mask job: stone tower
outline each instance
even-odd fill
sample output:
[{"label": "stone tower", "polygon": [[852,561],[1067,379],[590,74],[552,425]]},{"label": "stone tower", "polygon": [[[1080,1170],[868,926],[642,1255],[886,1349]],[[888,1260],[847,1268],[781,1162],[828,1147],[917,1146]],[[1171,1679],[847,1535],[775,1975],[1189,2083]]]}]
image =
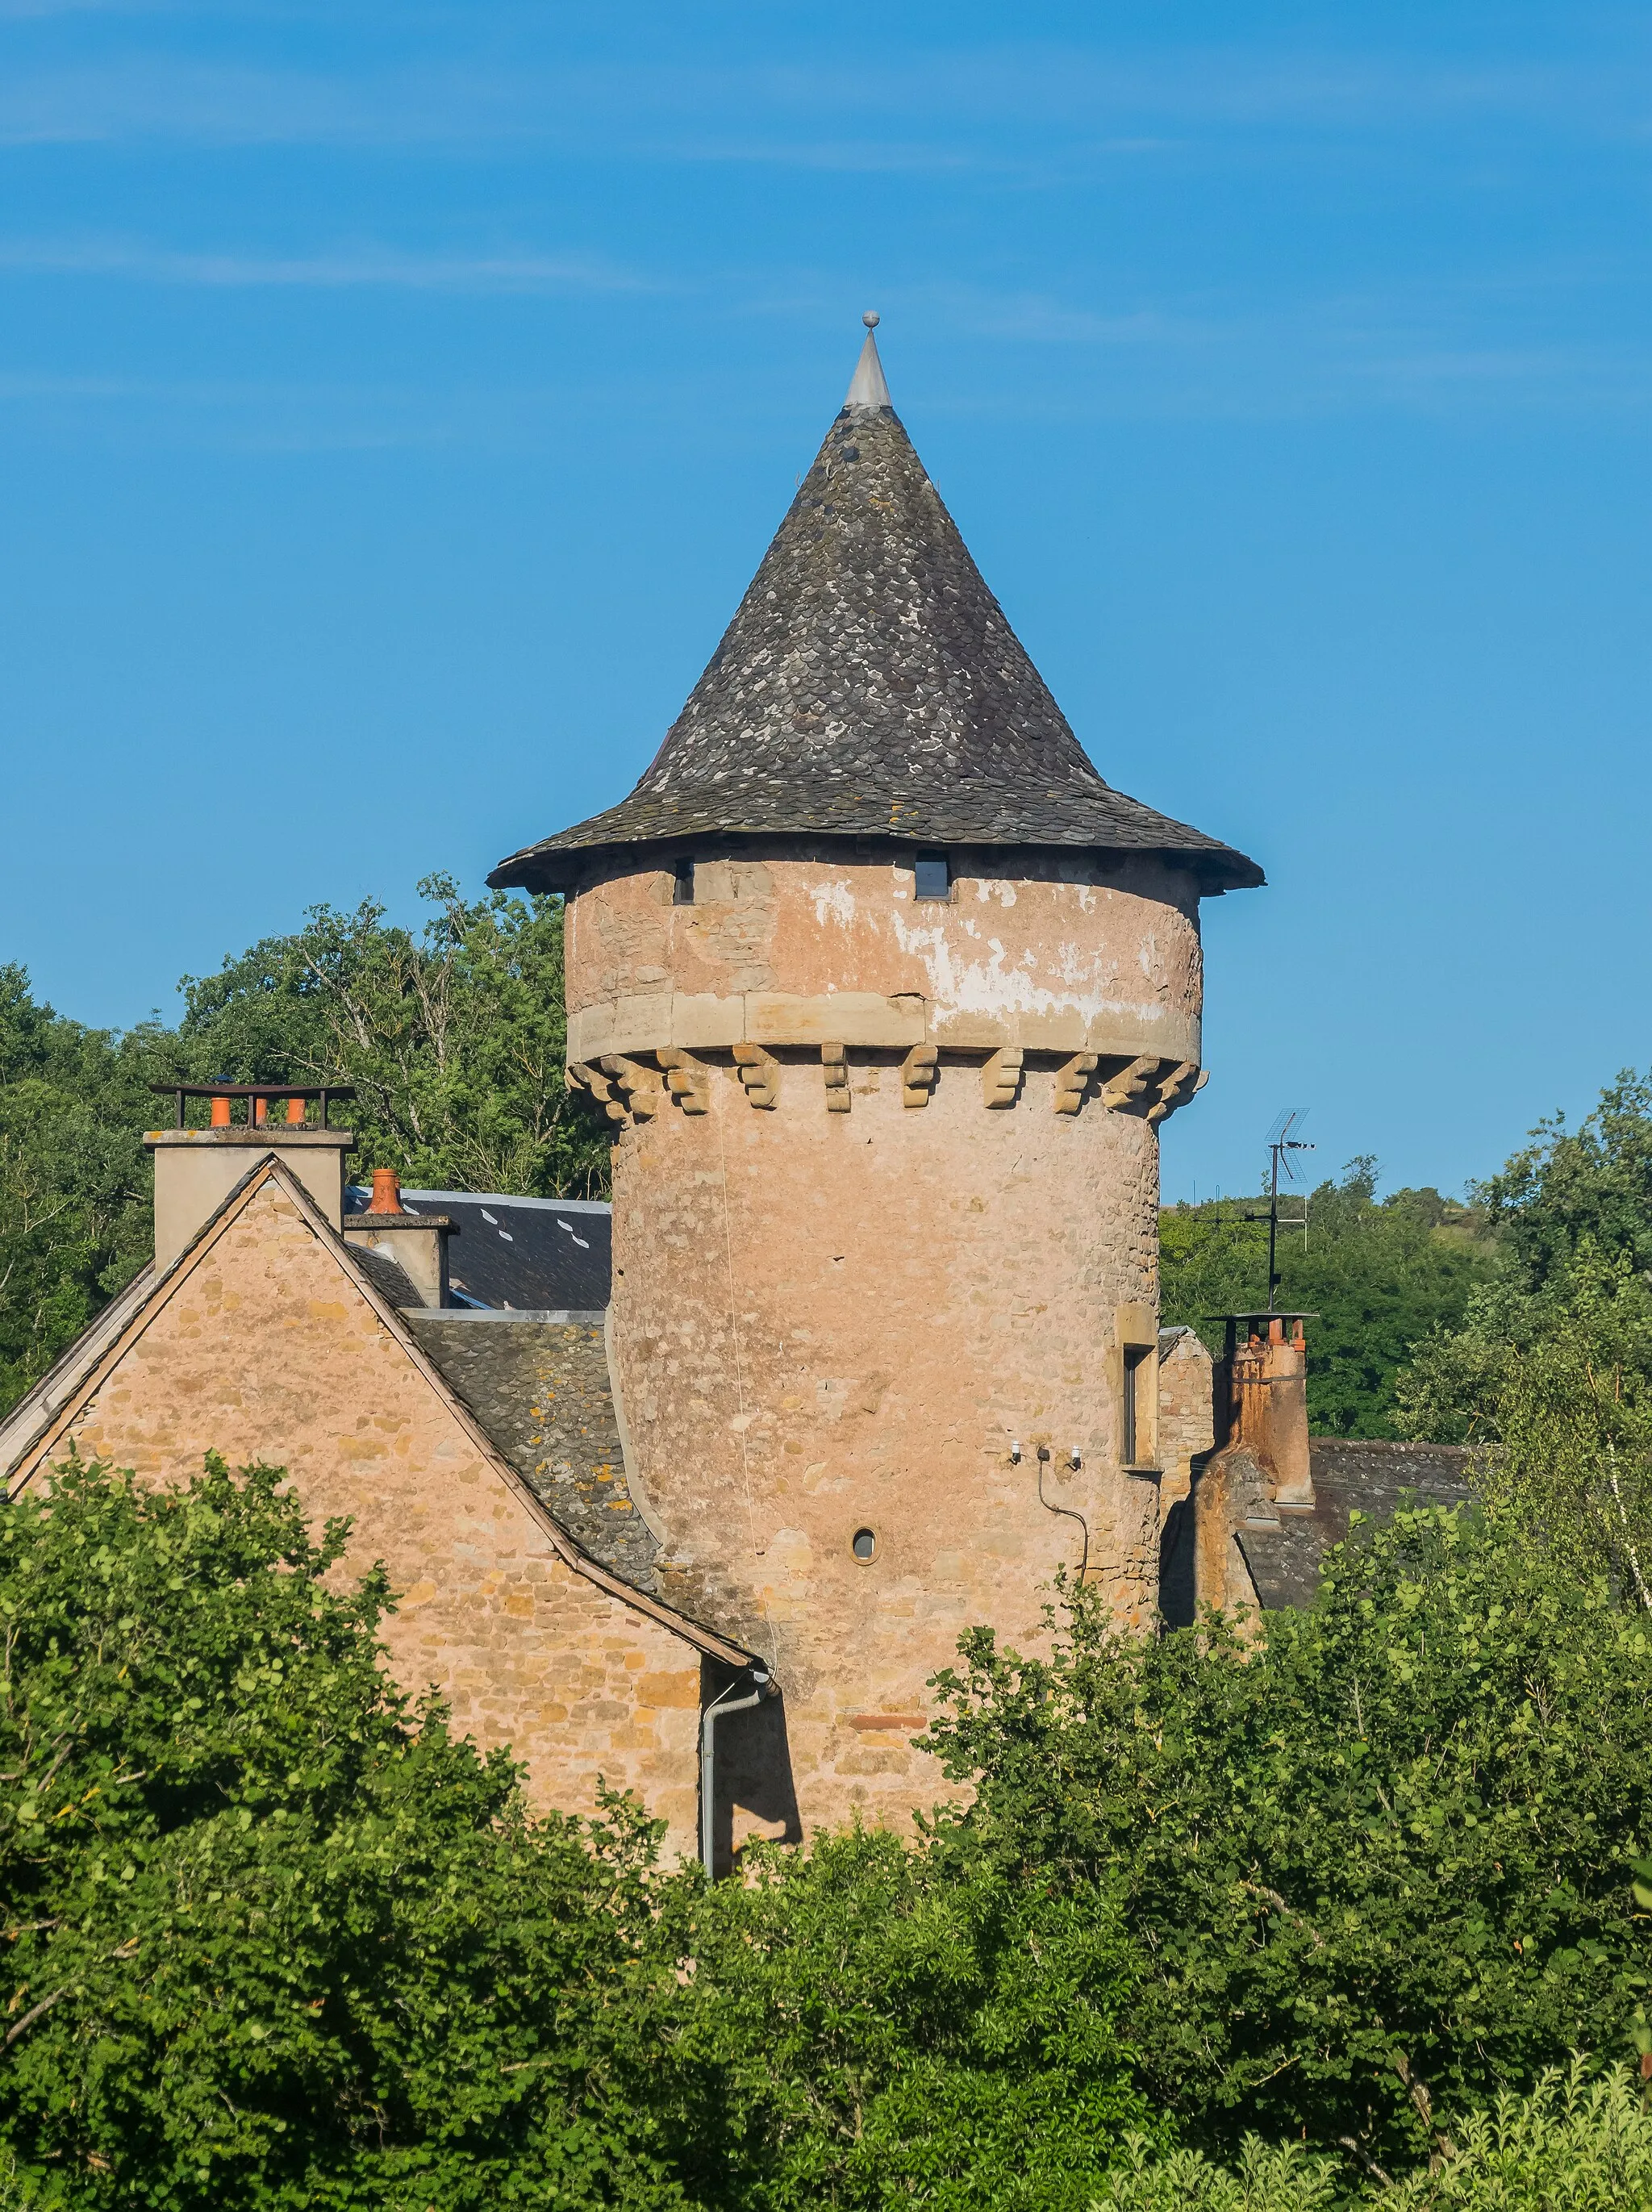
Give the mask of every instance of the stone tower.
[{"label": "stone tower", "polygon": [[851,1814],[896,1819],[936,1794],[939,1778],[910,1745],[930,1705],[926,1686],[970,1622],[1027,1640],[1057,1569],[1086,1571],[1128,1620],[1154,1604],[1160,1516],[1156,1444],[1157,1125],[1200,1085],[1199,899],[1263,880],[1244,855],[1111,789],[1092,766],[985,584],[894,411],[870,333],[847,398],[714,658],[636,789],[617,806],[513,855],[489,880],[567,895],[569,1081],[593,1091],[616,1123],[610,1364],[636,1497],[662,1542],[662,1594],[769,1660],[783,1698],[729,1731],[740,1831],[792,1833]]}]

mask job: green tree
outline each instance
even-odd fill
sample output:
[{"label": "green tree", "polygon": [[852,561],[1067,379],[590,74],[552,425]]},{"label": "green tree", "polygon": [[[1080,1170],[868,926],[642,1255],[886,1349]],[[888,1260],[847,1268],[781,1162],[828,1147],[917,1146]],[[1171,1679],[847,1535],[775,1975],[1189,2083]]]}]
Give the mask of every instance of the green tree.
[{"label": "green tree", "polygon": [[340,1582],[341,1527],[313,1541],[278,1470],[255,1468],[239,1479],[215,1462],[183,1489],[148,1494],[105,1468],[61,1469],[47,1507],[29,1498],[1,1507],[0,1884],[9,1981],[0,2049],[0,2134],[39,2202],[66,2206],[271,2207],[666,2206],[683,2201],[662,2156],[653,2081],[670,2055],[654,2031],[654,1981],[676,1982],[650,1959],[652,1832],[621,1810],[607,1826],[527,1815],[511,1762],[452,1738],[439,1705],[411,1710],[384,1674],[375,1633],[387,1598],[381,1573]]},{"label": "green tree", "polygon": [[33,1000],[23,970],[0,966],[0,1411],[28,1388],[148,1256],[149,1175],[139,1134],[152,1106],[131,1056],[110,1034],[84,1028]]},{"label": "green tree", "polygon": [[301,931],[263,940],[207,978],[185,978],[186,1012],[179,1033],[179,1050],[198,1079],[350,1083],[357,1094],[351,1115],[361,1170],[390,1164],[412,1184],[562,1196],[599,1194],[607,1188],[609,1134],[586,1101],[566,1087],[562,902],[496,893],[467,902],[451,878],[436,874],[420,883],[420,896],[435,908],[420,934],[386,922],[384,907],[369,900],[349,915],[325,905],[312,909]]},{"label": "green tree", "polygon": [[205,979],[185,978],[185,1013],[177,1030],[153,1019],[122,1035],[86,1029],[34,1001],[21,969],[0,966],[0,1412],[22,1395],[144,1262],[151,1251],[152,1171],[141,1135],[166,1113],[155,1086],[213,1080],[354,1085],[355,1171],[389,1164],[411,1184],[546,1195],[599,1194],[607,1189],[610,1133],[585,1096],[566,1089],[562,902],[495,895],[467,902],[450,878],[432,876],[419,888],[435,909],[419,934],[391,924],[373,901],[348,915],[319,906],[299,932],[264,939]]},{"label": "green tree", "polygon": [[1435,2112],[1475,2110],[1577,2049],[1625,2052],[1649,1966],[1631,1871],[1652,1829],[1652,1632],[1606,1585],[1558,1573],[1517,1524],[1419,1510],[1332,1554],[1315,1606],[1238,1627],[1213,1621],[1150,1642],[1118,1636],[1099,1593],[1072,1590],[1045,1658],[1003,1652],[986,1629],[964,1639],[964,1664],[940,1680],[948,1714],[930,1733],[949,1773],[976,1792],[971,1809],[952,1817],[1015,1876],[1116,1914],[1135,1939],[1142,1973],[1127,2014],[1144,2087],[1195,2148],[1231,2157],[1247,2128],[1403,2172],[1439,2148]]},{"label": "green tree", "polygon": [[[1309,1335],[1309,1403],[1310,1424],[1316,1433],[1380,1438],[1413,1433],[1397,1415],[1394,1383],[1417,1342],[1461,1322],[1474,1285],[1490,1277],[1497,1262],[1479,1216],[1428,1189],[1404,1189],[1376,1200],[1377,1164],[1364,1157],[1349,1164],[1339,1182],[1326,1182],[1289,1210],[1306,1212],[1307,1230],[1280,1232],[1281,1305],[1318,1315]],[[1267,1288],[1267,1226],[1243,1217],[1266,1211],[1263,1199],[1164,1209],[1161,1216],[1161,1310],[1163,1322],[1196,1328],[1214,1352],[1222,1346],[1218,1315],[1265,1305]]]},{"label": "green tree", "polygon": [[1453,2148],[1430,2169],[1372,2184],[1351,2197],[1345,2192],[1333,2161],[1309,2155],[1299,2144],[1269,2145],[1255,2136],[1247,2138],[1235,2172],[1226,2171],[1190,2150],[1157,2156],[1145,2140],[1131,2145],[1128,2162],[1110,2178],[1096,2212],[1333,2212],[1333,2207],[1359,2207],[1361,2212],[1652,2212],[1652,2122],[1641,2087],[1625,2066],[1593,2075],[1582,2059],[1546,2072],[1528,2096],[1500,2094],[1494,2108],[1453,2120]]},{"label": "green tree", "polygon": [[1043,1875],[1024,1881],[960,1830],[926,1847],[861,1831],[818,1838],[807,1856],[770,1848],[756,1852],[743,1880],[697,1896],[679,1945],[696,1963],[682,2048],[715,2087],[725,2124],[699,2132],[689,2177],[707,2202],[759,2212],[926,2204],[957,2212],[1084,2212],[1128,2132],[1151,2130],[1150,2107],[1136,2085],[1123,2027],[1137,1971],[1128,1930],[1091,1893],[1068,1894]]},{"label": "green tree", "polygon": [[1401,1422],[1411,1433],[1486,1445],[1475,1480],[1503,1513],[1519,1516],[1546,1554],[1576,1574],[1602,1573],[1631,1601],[1646,1606],[1652,1584],[1652,1084],[1625,1073],[1575,1131],[1557,1115],[1479,1192],[1505,1256],[1502,1276],[1474,1290],[1460,1325],[1438,1328],[1418,1345],[1395,1389]]}]

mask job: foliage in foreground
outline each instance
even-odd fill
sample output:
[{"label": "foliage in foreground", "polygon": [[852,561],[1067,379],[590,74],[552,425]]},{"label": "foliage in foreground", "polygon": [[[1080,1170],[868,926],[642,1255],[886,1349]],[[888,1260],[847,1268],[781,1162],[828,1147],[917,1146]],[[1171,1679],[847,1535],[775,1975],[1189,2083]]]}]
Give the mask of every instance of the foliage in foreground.
[{"label": "foliage in foreground", "polygon": [[[1018,1659],[975,1632],[933,1741],[975,1800],[935,1818],[915,1849],[881,1834],[820,1838],[807,1855],[760,1850],[738,1884],[658,1869],[647,1824],[619,1805],[598,1824],[529,1815],[510,1762],[452,1740],[440,1707],[410,1708],[382,1671],[383,1578],[341,1579],[337,1528],[313,1540],[276,1472],[209,1468],[177,1492],[146,1494],[105,1468],[64,1470],[48,1511],[27,1499],[0,1508],[0,1876],[10,1980],[0,1997],[0,2142],[29,2202],[81,2208],[585,2206],[1078,2211],[1106,2191],[1127,2137],[1152,2138],[1131,2187],[1179,2172],[1174,2143],[1305,2186],[1325,2156],[1345,2199],[1374,2166],[1402,2177],[1479,2143],[1471,2117],[1581,2048],[1613,2057],[1647,2031],[1652,1629],[1609,1585],[1557,1574],[1516,1522],[1415,1511],[1333,1554],[1314,1609],[1267,1619],[1249,1644],[1213,1622],[1152,1642],[1117,1640],[1094,1593],[1072,1593],[1048,1658]],[[1244,2150],[1254,2133],[1298,2153]]]},{"label": "foliage in foreground", "polygon": [[386,1596],[381,1576],[341,1583],[337,1527],[315,1543],[274,1469],[233,1476],[216,1462],[178,1492],[147,1493],[103,1468],[63,1470],[46,1511],[29,1498],[0,1508],[0,1617],[7,1640],[0,1739],[0,1885],[9,1968],[0,2047],[0,2134],[35,2202],[75,2207],[388,2207],[708,2205],[757,2212],[908,2203],[1083,2212],[1124,2134],[1151,2124],[1114,2022],[1128,1996],[1129,1948],[1115,1918],[1021,1889],[990,1859],[938,1863],[885,1835],[849,1834],[719,1890],[653,1867],[656,1832],[616,1805],[601,1823],[529,1817],[511,1764],[452,1738],[440,1707],[410,1710],[386,1677],[375,1635]]},{"label": "foliage in foreground", "polygon": [[6,1643],[0,1737],[0,1873],[9,1978],[0,2087],[0,2132],[43,2204],[276,2207],[674,2203],[645,2098],[628,2092],[651,2057],[640,1932],[647,1924],[635,1831],[525,1817],[510,1763],[451,1738],[440,1709],[411,1713],[381,1673],[374,1633],[386,1593],[376,1575],[349,1589],[330,1578],[341,1531],[313,1543],[276,1470],[255,1468],[239,1480],[212,1462],[183,1492],[147,1496],[104,1470],[64,1470],[47,1511],[29,1498],[0,1508],[0,1607]]},{"label": "foliage in foreground", "polygon": [[1072,1592],[1048,1659],[1016,1657],[981,1629],[964,1639],[965,1665],[944,1679],[951,1711],[930,1734],[951,1774],[977,1786],[975,1808],[938,1832],[938,1851],[959,1831],[1028,1882],[1064,1896],[1091,1895],[1133,1932],[1140,1977],[1128,2016],[1144,2087],[1190,2143],[1230,2155],[1247,2128],[1402,2171],[1438,2149],[1436,2110],[1466,2112],[1530,2081],[1571,2049],[1625,2053],[1649,1966],[1631,1874],[1652,1826],[1652,1632],[1606,1585],[1558,1577],[1515,1525],[1418,1510],[1333,1554],[1312,1609],[1265,1617],[1250,1647],[1215,1621],[1149,1643],[1118,1638],[1093,1595]]},{"label": "foliage in foreground", "polygon": [[930,2205],[962,2212],[1084,2212],[1127,2134],[1154,2129],[1120,2030],[1136,1972],[1127,1930],[1093,1894],[1064,1895],[967,1846],[942,1857],[882,1833],[820,1838],[807,1857],[768,1847],[743,1881],[698,1896],[691,1939],[697,1978],[680,2046],[718,2087],[726,2120],[715,2136],[699,2131],[695,2181],[705,2202],[753,2212],[805,2212],[805,2208]]},{"label": "foliage in foreground", "polygon": [[1565,2069],[1547,2069],[1528,2097],[1502,2094],[1490,2112],[1469,2113],[1454,2130],[1453,2146],[1434,2171],[1373,2183],[1351,2197],[1344,2193],[1335,2164],[1291,2143],[1275,2147],[1248,2136],[1232,2172],[1187,2150],[1156,2158],[1148,2144],[1139,2140],[1099,2200],[1097,2212],[1331,2212],[1340,2205],[1370,2212],[1647,2212],[1652,2206],[1652,2119],[1641,2082],[1626,2065],[1593,2078],[1581,2060]]}]

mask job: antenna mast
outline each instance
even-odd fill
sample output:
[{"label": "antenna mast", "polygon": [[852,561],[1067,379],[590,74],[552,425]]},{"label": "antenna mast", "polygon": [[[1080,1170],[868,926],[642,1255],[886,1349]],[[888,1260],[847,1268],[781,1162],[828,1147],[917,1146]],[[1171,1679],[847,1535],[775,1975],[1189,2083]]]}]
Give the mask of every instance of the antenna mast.
[{"label": "antenna mast", "polygon": [[[1289,1182],[1297,1180],[1290,1154],[1315,1148],[1297,1134],[1307,1120],[1308,1109],[1284,1109],[1270,1128],[1267,1140],[1271,1164],[1268,1212],[1266,1215],[1254,1214],[1246,1218],[1255,1220],[1266,1219],[1269,1226],[1267,1312],[1275,1312],[1280,1279],[1277,1261],[1278,1231],[1281,1224],[1278,1206],[1281,1166]],[[1286,1221],[1284,1225],[1306,1227],[1306,1206],[1300,1221]]]}]

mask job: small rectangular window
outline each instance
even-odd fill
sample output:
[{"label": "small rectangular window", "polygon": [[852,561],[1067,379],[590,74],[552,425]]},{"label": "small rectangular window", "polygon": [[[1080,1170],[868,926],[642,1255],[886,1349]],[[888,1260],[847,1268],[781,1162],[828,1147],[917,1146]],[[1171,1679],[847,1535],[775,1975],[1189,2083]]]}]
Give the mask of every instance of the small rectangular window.
[{"label": "small rectangular window", "polygon": [[678,906],[692,905],[695,902],[695,863],[691,858],[675,862],[673,878],[672,904]]},{"label": "small rectangular window", "polygon": [[919,898],[950,899],[951,883],[950,863],[946,854],[919,854],[915,861],[915,896]]},{"label": "small rectangular window", "polygon": [[1144,1401],[1146,1372],[1151,1348],[1143,1346],[1127,1346],[1123,1350],[1122,1463],[1128,1468],[1141,1464],[1150,1426]]}]

